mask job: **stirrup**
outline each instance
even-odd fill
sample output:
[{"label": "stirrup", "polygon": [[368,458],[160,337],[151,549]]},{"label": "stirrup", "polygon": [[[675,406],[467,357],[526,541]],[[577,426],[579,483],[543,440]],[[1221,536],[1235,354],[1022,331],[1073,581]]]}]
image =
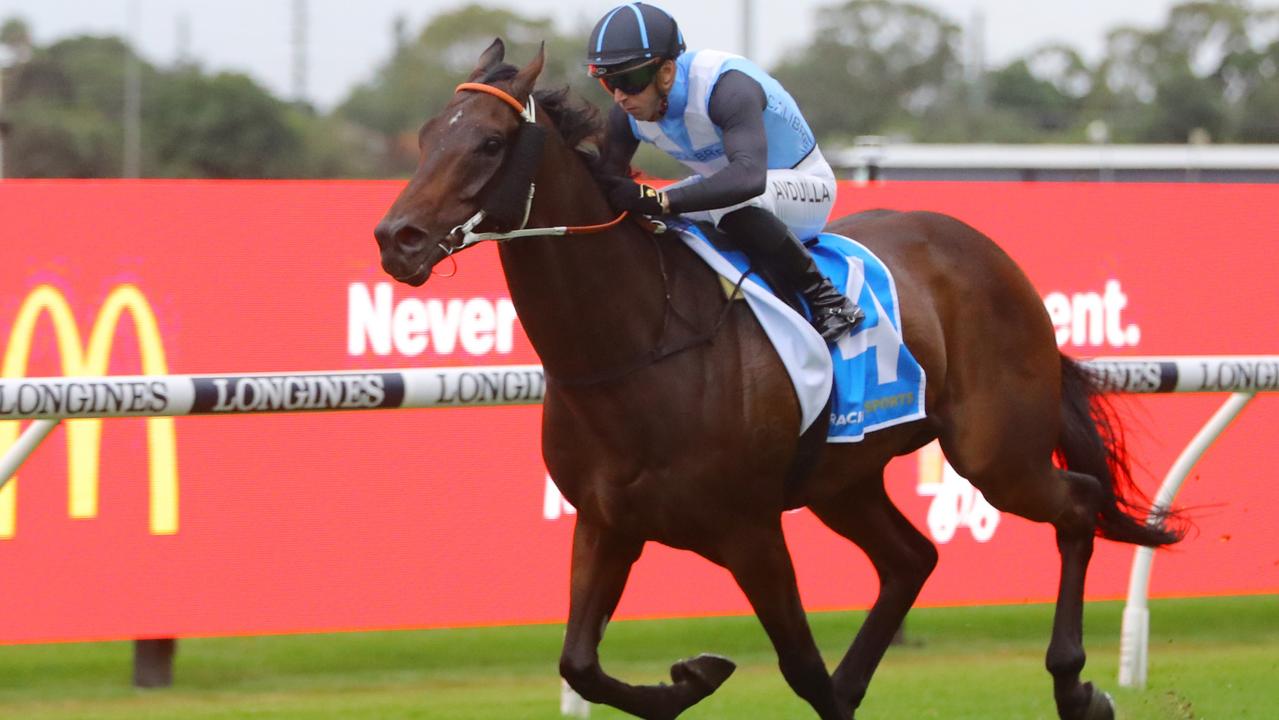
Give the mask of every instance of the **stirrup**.
[{"label": "stirrup", "polygon": [[861,308],[850,301],[846,301],[842,306],[823,308],[816,313],[813,322],[814,327],[826,342],[831,343],[836,341],[846,333],[850,332],[857,327],[866,315]]}]

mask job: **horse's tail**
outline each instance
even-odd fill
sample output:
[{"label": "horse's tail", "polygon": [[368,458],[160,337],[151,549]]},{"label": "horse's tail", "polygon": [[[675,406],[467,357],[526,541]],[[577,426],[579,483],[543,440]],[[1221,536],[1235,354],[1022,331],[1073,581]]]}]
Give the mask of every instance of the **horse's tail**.
[{"label": "horse's tail", "polygon": [[1169,527],[1168,522],[1176,516],[1171,510],[1159,511],[1149,523],[1145,519],[1150,513],[1150,506],[1132,480],[1121,424],[1094,376],[1078,363],[1061,354],[1062,386],[1062,428],[1056,453],[1059,463],[1068,470],[1093,476],[1098,479],[1105,495],[1097,517],[1097,534],[1115,541],[1148,546],[1169,545],[1182,539],[1184,531]]}]

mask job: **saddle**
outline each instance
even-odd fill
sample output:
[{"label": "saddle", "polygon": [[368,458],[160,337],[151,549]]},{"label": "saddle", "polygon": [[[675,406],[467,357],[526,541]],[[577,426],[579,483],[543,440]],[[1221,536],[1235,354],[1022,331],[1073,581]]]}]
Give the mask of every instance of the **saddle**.
[{"label": "saddle", "polygon": [[868,249],[847,237],[824,232],[806,244],[822,272],[866,311],[866,319],[832,346],[825,343],[807,320],[807,309],[795,298],[780,298],[752,268],[745,254],[731,248],[726,236],[708,223],[697,223],[677,218],[670,221],[669,227],[719,275],[729,297],[738,296],[748,303],[787,368],[801,408],[801,435],[825,413],[829,412],[828,442],[859,442],[869,432],[924,418],[925,373],[903,342],[896,287],[888,268]]}]

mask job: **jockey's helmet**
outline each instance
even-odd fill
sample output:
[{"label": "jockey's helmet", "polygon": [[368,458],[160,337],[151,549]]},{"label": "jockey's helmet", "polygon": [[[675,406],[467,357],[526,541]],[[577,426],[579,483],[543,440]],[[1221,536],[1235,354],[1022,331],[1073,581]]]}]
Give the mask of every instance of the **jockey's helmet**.
[{"label": "jockey's helmet", "polygon": [[587,52],[587,64],[590,75],[599,78],[663,59],[674,59],[684,52],[685,44],[675,19],[663,10],[643,2],[631,2],[614,8],[605,14],[595,26],[589,37]]}]

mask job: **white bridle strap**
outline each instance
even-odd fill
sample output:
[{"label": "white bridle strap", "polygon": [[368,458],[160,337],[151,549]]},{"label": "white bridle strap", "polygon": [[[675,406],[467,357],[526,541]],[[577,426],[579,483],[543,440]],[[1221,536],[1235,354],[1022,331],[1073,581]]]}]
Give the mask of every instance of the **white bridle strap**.
[{"label": "white bridle strap", "polygon": [[[492,240],[499,241],[531,236],[549,236],[566,234],[567,227],[525,229],[528,221],[535,194],[535,183],[530,182],[528,195],[526,199],[522,222],[517,230],[508,232],[478,233],[472,232],[483,220],[486,214],[482,208],[464,223],[454,228],[449,234],[450,238],[458,234],[462,234],[462,241],[457,246],[450,248],[441,243],[439,246],[451,254],[483,241]],[[520,107],[520,115],[524,122],[536,123],[536,104],[531,94],[526,104],[521,104],[508,94],[491,86],[474,83],[466,83],[458,86],[458,90],[476,90],[497,96],[515,107]]]},{"label": "white bridle strap", "polygon": [[[559,236],[599,232],[614,226],[628,215],[624,212],[610,222],[598,225],[576,227],[562,226],[539,228],[526,228],[535,194],[535,183],[530,182],[522,222],[517,230],[505,232],[475,233],[474,229],[485,219],[486,213],[482,208],[464,223],[456,227],[449,233],[448,239],[461,234],[462,241],[452,248],[440,242],[439,247],[449,255],[483,241],[502,241],[524,237],[545,236]],[[495,87],[478,83],[464,83],[457,86],[456,91],[475,91],[495,96],[516,110],[525,122],[536,123],[536,106],[531,94],[527,102],[522,104],[509,94]],[[665,232],[665,224],[654,220],[651,227],[655,233]]]}]

